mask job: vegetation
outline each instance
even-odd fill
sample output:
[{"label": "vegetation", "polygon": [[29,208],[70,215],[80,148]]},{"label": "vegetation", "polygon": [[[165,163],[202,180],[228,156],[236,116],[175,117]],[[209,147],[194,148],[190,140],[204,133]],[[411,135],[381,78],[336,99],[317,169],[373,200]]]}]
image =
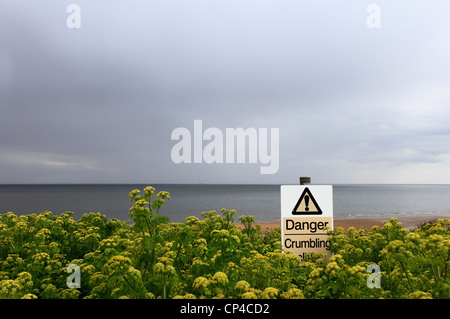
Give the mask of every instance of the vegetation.
[{"label": "vegetation", "polygon": [[[450,251],[449,219],[441,219],[407,231],[395,218],[369,230],[350,228],[345,232],[341,227],[329,232],[333,255],[327,263],[320,255],[310,255],[302,263],[297,255],[281,251],[281,236],[279,228],[263,232],[252,216],[238,217],[243,226],[235,225],[234,216],[237,211],[222,209],[219,215],[215,210],[201,213],[202,220],[196,217],[187,217],[183,223],[169,223],[168,218],[159,215],[159,210],[171,196],[166,192],[155,193],[155,188],[147,187],[142,192],[134,190],[129,194],[132,205],[129,214],[133,223],[107,218],[99,213],[84,214],[77,222],[71,217],[73,213],[69,212],[56,216],[49,212],[18,216],[10,212],[0,215],[0,298],[74,298],[327,298],[450,298],[450,280],[448,274]],[[68,288],[68,265],[79,265],[80,288]],[[380,266],[380,287],[369,288],[372,274],[367,268],[373,264]]]}]

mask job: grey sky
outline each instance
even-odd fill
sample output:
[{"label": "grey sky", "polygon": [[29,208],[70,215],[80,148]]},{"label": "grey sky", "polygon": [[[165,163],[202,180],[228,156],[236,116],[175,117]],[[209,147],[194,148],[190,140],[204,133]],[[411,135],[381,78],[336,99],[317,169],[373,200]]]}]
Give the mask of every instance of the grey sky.
[{"label": "grey sky", "polygon": [[[80,1],[17,0],[0,2],[0,183],[296,183],[299,176],[311,176],[314,183],[448,183],[450,179],[450,2],[445,0],[421,1],[316,1],[240,0]],[[179,126],[193,130],[194,119],[202,119],[204,128],[280,128],[279,172],[272,175],[259,175],[260,164],[173,164],[170,155],[172,147],[171,132]],[[73,2],[81,7],[81,29],[68,29],[66,7]],[[371,29],[366,26],[367,8],[372,2],[380,7],[381,28]]]}]

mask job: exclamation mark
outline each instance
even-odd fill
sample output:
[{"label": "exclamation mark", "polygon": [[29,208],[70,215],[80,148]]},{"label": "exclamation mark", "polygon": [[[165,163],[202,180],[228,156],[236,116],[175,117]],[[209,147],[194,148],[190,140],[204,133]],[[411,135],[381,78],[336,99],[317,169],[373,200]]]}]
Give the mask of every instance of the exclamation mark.
[{"label": "exclamation mark", "polygon": [[308,208],[309,204],[309,199],[310,199],[308,195],[305,195],[304,200],[305,198],[305,202],[306,208],[305,206],[305,211],[309,211],[309,206]]}]

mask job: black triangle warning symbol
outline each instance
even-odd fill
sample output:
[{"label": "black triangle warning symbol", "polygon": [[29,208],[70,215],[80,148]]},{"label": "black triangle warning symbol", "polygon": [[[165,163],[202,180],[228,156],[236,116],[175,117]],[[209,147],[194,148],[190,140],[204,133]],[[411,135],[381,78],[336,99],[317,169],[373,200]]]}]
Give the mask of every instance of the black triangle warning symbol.
[{"label": "black triangle warning symbol", "polygon": [[315,199],[308,188],[306,187],[301,195],[292,212],[293,215],[318,215],[322,214],[322,211]]}]

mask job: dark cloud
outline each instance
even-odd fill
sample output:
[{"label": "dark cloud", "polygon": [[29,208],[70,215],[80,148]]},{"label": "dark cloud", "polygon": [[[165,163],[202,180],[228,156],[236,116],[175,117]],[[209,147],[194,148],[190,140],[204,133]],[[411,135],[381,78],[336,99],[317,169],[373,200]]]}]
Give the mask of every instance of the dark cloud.
[{"label": "dark cloud", "polygon": [[[82,29],[68,29],[66,7],[72,2],[30,1],[23,0],[4,4],[0,13],[0,36],[0,177],[4,183],[40,182],[146,182],[149,178],[158,182],[277,183],[296,182],[298,174],[315,175],[320,180],[332,182],[376,181],[380,172],[390,173],[390,182],[410,182],[410,175],[418,176],[448,166],[449,157],[448,104],[450,25],[446,16],[450,4],[438,0],[431,6],[425,1],[380,3],[382,27],[370,30],[366,25],[368,1],[355,4],[297,1],[139,1],[77,2],[81,6]],[[193,129],[194,119],[202,119],[205,127],[280,128],[280,169],[276,175],[259,175],[259,164],[205,164],[177,165],[171,162],[170,151],[175,142],[170,139],[171,131],[178,127]],[[434,180],[441,183],[450,173],[447,169]]]}]

